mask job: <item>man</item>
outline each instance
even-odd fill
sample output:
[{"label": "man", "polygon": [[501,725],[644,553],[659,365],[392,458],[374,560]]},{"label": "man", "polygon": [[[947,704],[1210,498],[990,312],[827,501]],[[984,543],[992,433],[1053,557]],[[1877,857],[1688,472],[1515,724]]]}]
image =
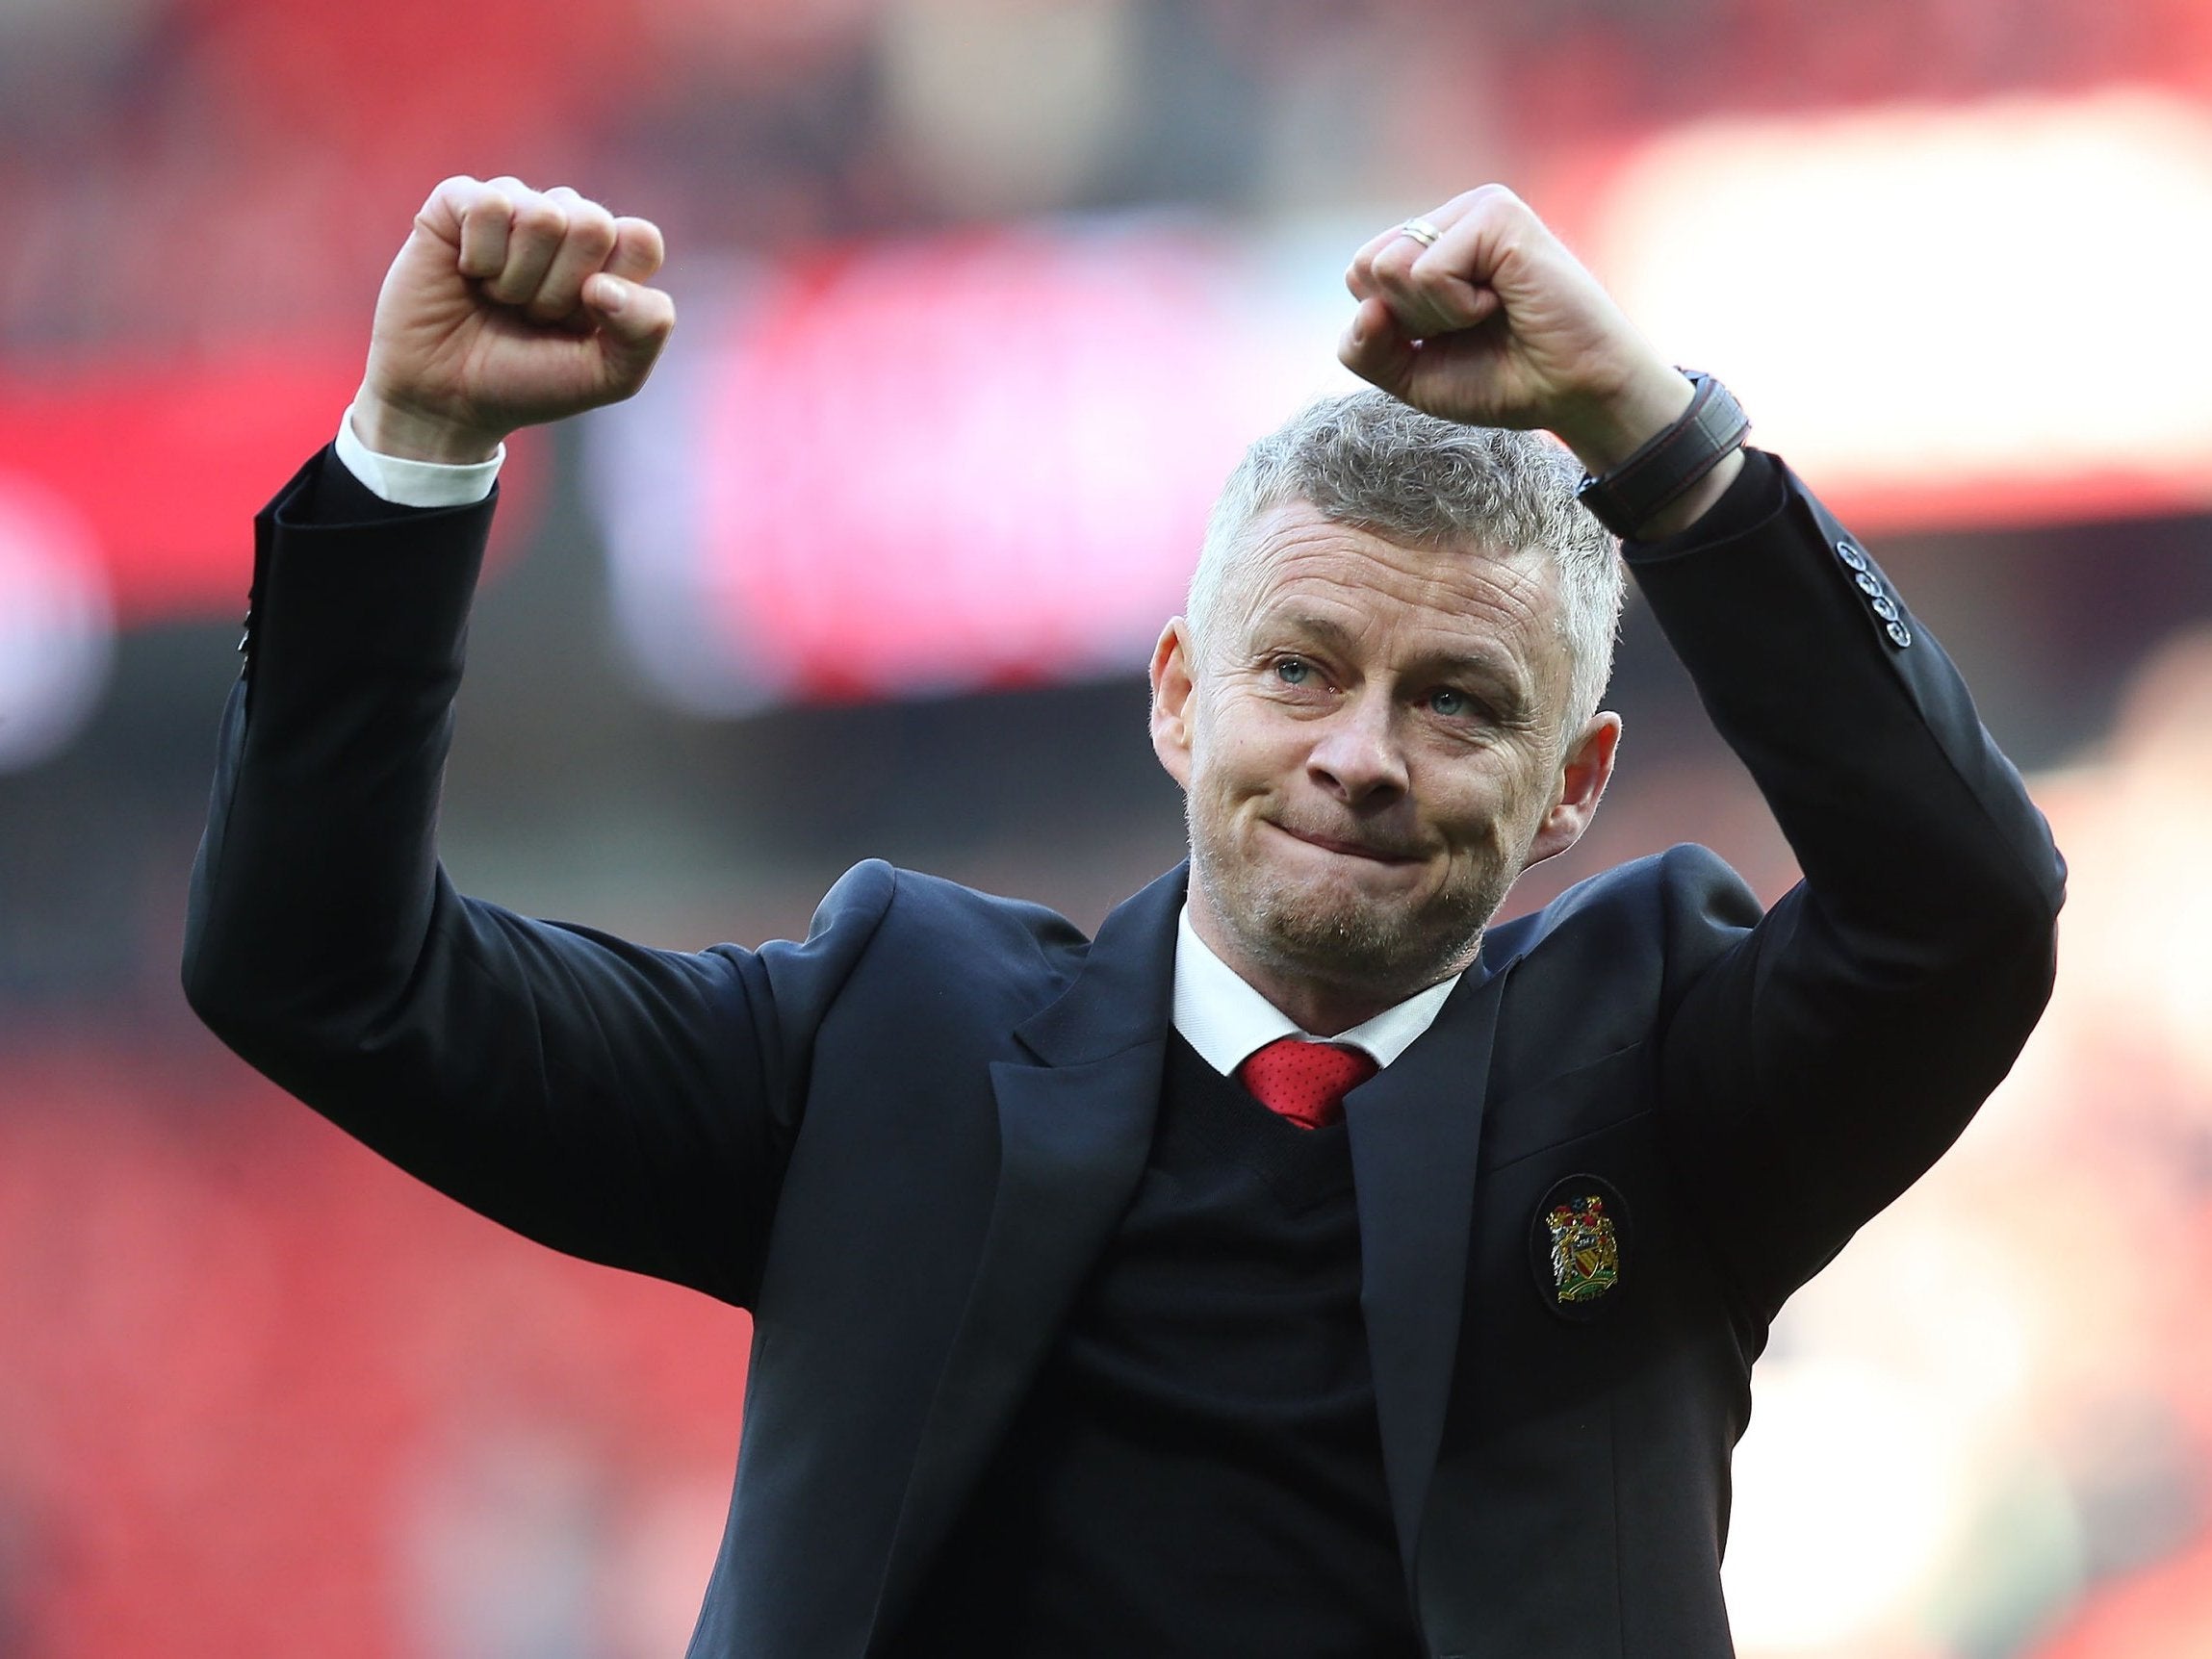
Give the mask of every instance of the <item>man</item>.
[{"label": "man", "polygon": [[[676,955],[522,918],[453,894],[433,855],[434,809],[491,472],[504,433],[635,391],[672,327],[656,231],[563,191],[455,179],[433,193],[383,288],[365,384],[340,434],[260,519],[249,634],[195,882],[185,979],[195,1008],[241,1054],[372,1146],[469,1205],[560,1249],[689,1284],[753,1310],[756,1333],[736,1495],[692,1654],[1715,1656],[1731,1650],[1717,1572],[1751,1364],[1782,1301],[1946,1147],[2013,1059],[2047,994],[2062,867],[1950,666],[1858,546],[1772,457],[1745,451],[1732,399],[1669,369],[1525,205],[1490,187],[1378,236],[1353,258],[1344,361],[1383,390],[1311,409],[1250,453],[1216,510],[1189,603],[1152,658],[1154,749],[1188,795],[1192,857],[1084,936],[1052,913],[868,862],[839,881],[805,943]],[[1609,872],[1510,926],[1485,926],[1518,872],[1577,840],[1608,778],[1620,723],[1598,709],[1620,592],[1609,540],[1583,507],[1612,519],[1652,607],[1797,850],[1807,880],[1764,916],[1740,881],[1694,847]],[[1541,426],[1599,480],[1577,505],[1569,465]]]}]

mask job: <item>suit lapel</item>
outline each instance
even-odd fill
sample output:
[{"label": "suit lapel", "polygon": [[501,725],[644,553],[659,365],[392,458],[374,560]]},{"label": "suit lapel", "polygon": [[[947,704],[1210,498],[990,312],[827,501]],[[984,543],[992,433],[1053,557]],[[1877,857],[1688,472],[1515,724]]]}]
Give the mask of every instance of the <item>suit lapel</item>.
[{"label": "suit lapel", "polygon": [[1108,917],[1068,991],[1014,1034],[1040,1063],[997,1062],[990,1068],[1001,1144],[998,1179],[977,1274],[927,1414],[888,1554],[875,1617],[876,1636],[903,1614],[928,1563],[1025,1397],[1074,1297],[1131,1200],[1145,1165],[1156,1116],[1170,1015],[1175,919],[1185,890],[1180,868],[1128,900]]},{"label": "suit lapel", "polygon": [[1460,1330],[1478,1157],[1498,1007],[1506,975],[1502,971],[1477,982],[1476,969],[1455,990],[1429,1030],[1391,1065],[1347,1097],[1346,1113],[1352,1157],[1362,1255],[1361,1303],[1367,1329],[1388,1491],[1403,1561],[1410,1582],[1420,1519],[1438,1452]]}]

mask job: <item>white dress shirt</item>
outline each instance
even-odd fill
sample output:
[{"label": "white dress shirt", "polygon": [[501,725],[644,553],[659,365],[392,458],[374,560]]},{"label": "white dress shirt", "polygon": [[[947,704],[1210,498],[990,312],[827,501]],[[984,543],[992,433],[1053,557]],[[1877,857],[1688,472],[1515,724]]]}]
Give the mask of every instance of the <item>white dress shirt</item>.
[{"label": "white dress shirt", "polygon": [[[1179,912],[1173,974],[1172,1018],[1175,1029],[1217,1072],[1229,1077],[1255,1051],[1285,1036],[1358,1047],[1385,1068],[1428,1030],[1460,978],[1455,974],[1334,1037],[1321,1038],[1304,1032],[1227,965],[1196,934],[1186,906]],[[430,463],[381,455],[367,448],[354,433],[349,410],[341,422],[335,446],[337,457],[370,492],[396,504],[422,507],[458,506],[479,501],[489,494],[504,457],[504,447],[486,462],[464,465]]]},{"label": "white dress shirt", "polygon": [[1305,1033],[1218,957],[1196,932],[1186,906],[1179,914],[1173,974],[1172,1018],[1175,1029],[1217,1072],[1229,1077],[1253,1052],[1284,1036],[1357,1047],[1386,1068],[1429,1028],[1459,979],[1457,975],[1430,986],[1355,1027],[1328,1038]]}]

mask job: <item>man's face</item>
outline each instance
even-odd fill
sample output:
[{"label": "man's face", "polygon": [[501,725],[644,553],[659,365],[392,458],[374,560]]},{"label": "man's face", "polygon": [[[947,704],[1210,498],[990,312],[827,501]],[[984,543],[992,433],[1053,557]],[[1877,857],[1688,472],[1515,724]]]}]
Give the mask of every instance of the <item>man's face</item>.
[{"label": "man's face", "polygon": [[1252,528],[1257,550],[1195,642],[1182,623],[1171,624],[1153,661],[1155,750],[1186,792],[1193,858],[1193,921],[1216,950],[1262,986],[1305,983],[1384,1006],[1468,965],[1485,923],[1524,866],[1573,844],[1609,774],[1617,720],[1603,715],[1583,733],[1559,730],[1570,684],[1553,570],[1541,556],[1416,549],[1328,520],[1297,500],[1271,510]]}]

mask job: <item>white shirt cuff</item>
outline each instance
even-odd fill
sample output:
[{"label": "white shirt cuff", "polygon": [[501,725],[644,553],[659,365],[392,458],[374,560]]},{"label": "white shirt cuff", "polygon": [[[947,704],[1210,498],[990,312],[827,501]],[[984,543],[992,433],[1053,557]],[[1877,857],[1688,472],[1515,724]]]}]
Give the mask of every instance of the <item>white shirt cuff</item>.
[{"label": "white shirt cuff", "polygon": [[341,421],[335,443],[336,458],[373,494],[393,504],[427,508],[468,505],[484,500],[490,494],[505,455],[503,443],[487,461],[470,464],[443,464],[383,455],[369,449],[354,433],[349,407]]}]

